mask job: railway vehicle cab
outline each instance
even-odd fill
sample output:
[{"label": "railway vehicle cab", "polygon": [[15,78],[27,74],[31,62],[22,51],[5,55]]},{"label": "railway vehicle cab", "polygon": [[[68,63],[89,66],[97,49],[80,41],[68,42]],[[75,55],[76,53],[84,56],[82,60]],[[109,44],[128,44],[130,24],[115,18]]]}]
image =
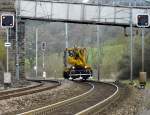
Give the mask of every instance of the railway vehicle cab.
[{"label": "railway vehicle cab", "polygon": [[89,78],[90,77],[92,77],[92,70],[90,65],[88,64],[87,63],[87,52],[86,48],[66,48],[64,52],[64,68],[63,75],[65,79],[74,79],[79,78],[83,80],[85,80]]}]

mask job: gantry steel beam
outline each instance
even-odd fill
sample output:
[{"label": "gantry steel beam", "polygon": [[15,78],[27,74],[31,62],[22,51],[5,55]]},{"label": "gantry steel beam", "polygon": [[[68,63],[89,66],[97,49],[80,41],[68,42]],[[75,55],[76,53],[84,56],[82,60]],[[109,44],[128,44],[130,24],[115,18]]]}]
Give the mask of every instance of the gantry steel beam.
[{"label": "gantry steel beam", "polygon": [[106,5],[96,4],[98,5],[93,4],[75,3],[62,2],[46,1],[38,1],[40,0],[35,1],[25,0],[21,0],[20,9],[20,17],[23,19],[39,20],[44,21],[64,22],[73,23],[90,24],[103,25],[122,26],[127,27],[125,26],[130,26],[130,15],[132,15],[132,22],[133,26],[136,26],[137,16],[139,14],[146,14],[150,15],[150,7],[138,7],[116,6]]}]

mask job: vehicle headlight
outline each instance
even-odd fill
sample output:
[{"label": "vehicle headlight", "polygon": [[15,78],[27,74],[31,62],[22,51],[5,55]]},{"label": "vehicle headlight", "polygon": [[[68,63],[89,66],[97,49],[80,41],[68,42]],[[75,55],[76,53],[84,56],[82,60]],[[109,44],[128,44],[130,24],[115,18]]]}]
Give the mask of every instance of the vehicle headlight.
[{"label": "vehicle headlight", "polygon": [[74,65],[73,67],[72,65],[72,69],[75,69]]},{"label": "vehicle headlight", "polygon": [[85,66],[85,70],[87,67],[88,66]]}]

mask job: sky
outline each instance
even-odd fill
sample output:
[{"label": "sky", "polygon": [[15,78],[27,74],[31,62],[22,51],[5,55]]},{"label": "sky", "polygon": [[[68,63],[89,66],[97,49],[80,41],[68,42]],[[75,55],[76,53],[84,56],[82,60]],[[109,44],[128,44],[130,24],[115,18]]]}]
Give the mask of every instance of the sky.
[{"label": "sky", "polygon": [[86,3],[90,1],[91,0],[83,0],[82,3]]}]

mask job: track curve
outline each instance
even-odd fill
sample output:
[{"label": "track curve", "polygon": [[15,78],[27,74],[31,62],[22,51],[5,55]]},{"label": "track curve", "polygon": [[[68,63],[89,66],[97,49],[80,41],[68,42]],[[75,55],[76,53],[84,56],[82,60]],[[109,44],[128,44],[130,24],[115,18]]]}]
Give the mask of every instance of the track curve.
[{"label": "track curve", "polygon": [[48,80],[29,80],[31,81],[38,82],[38,83],[37,85],[29,86],[25,87],[12,90],[6,91],[1,91],[0,94],[0,100],[12,98],[10,97],[17,97],[21,96],[35,93],[43,91],[54,88],[62,84],[58,81],[56,81],[52,80],[54,81]]},{"label": "track curve", "polygon": [[112,84],[104,83],[100,82],[96,82],[90,81],[91,82],[87,82],[90,86],[91,84],[91,89],[88,91],[82,94],[72,98],[47,106],[38,109],[32,110],[24,113],[18,114],[21,115],[35,114],[44,115],[56,115],[75,114],[87,109],[88,108],[95,105],[100,102],[101,102],[106,99],[113,95],[116,95],[116,90],[118,93],[118,87]]},{"label": "track curve", "polygon": [[113,85],[116,87],[116,91],[111,95],[107,98],[102,101],[101,101],[94,105],[86,109],[75,114],[76,115],[92,115],[90,114],[95,115],[100,115],[101,112],[112,103],[118,99],[119,99],[120,95],[119,94],[119,87],[117,85],[110,83],[108,84]]}]

